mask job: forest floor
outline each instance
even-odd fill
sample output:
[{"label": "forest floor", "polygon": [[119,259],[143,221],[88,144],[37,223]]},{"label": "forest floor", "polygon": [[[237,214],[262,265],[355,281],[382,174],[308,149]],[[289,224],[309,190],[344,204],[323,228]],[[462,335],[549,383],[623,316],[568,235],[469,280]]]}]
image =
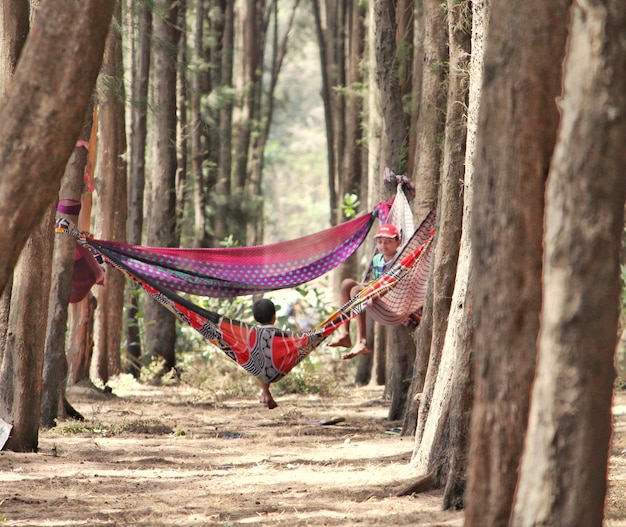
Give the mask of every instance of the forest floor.
[{"label": "forest floor", "polygon": [[[50,526],[143,526],[198,525],[232,526],[255,525],[290,526],[376,526],[381,525],[462,526],[463,512],[441,510],[442,494],[439,490],[399,498],[395,494],[412,477],[407,469],[413,448],[413,439],[397,434],[398,423],[386,422],[388,406],[379,387],[353,388],[334,397],[297,395],[278,396],[279,408],[270,411],[250,398],[206,402],[198,391],[182,386],[151,386],[124,379],[108,395],[90,388],[73,387],[69,394],[70,401],[87,419],[80,425],[65,421],[54,429],[40,432],[37,455],[0,451],[0,523],[7,525]],[[610,488],[607,501],[605,526],[626,527],[626,392],[619,391],[615,400],[615,427],[610,465]],[[335,418],[335,424],[324,423]]]}]

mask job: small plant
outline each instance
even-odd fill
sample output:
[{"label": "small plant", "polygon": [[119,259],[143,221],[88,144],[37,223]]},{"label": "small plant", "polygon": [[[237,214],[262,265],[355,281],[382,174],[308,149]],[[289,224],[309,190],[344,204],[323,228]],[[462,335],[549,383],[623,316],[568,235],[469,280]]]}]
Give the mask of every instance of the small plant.
[{"label": "small plant", "polygon": [[360,203],[358,196],[355,194],[349,193],[344,194],[344,201],[342,205],[342,209],[344,214],[346,218],[350,219],[355,217],[357,213]]}]

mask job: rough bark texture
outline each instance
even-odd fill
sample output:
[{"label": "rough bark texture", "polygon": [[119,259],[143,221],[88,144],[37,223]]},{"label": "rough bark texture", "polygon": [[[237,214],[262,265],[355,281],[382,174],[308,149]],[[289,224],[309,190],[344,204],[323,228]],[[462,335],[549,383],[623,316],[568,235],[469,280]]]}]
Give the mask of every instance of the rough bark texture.
[{"label": "rough bark texture", "polygon": [[[53,427],[59,414],[65,415],[63,402],[67,378],[68,366],[65,349],[68,314],[68,305],[71,294],[76,240],[69,236],[59,235],[54,238],[54,249],[44,362],[43,375],[43,387],[41,409],[41,425],[45,427]],[[82,146],[76,148],[68,162],[59,195],[60,199],[68,199],[80,203],[84,182],[83,176],[87,159],[87,150]],[[88,142],[92,125],[92,109],[89,108],[79,139]],[[56,215],[65,217],[76,223],[79,215],[59,214]]]},{"label": "rough bark texture", "polygon": [[548,3],[538,0],[519,2],[506,0],[495,3],[488,32],[476,159],[472,231],[475,306],[475,396],[472,414],[466,519],[467,526],[506,526],[510,516],[528,413],[530,388],[534,373],[541,300],[542,240],[545,183],[555,141],[559,115],[555,102],[561,91],[561,66],[566,42],[569,0]]},{"label": "rough bark texture", "polygon": [[[42,375],[48,307],[47,302],[50,289],[50,279],[53,244],[54,207],[45,215],[41,224],[31,236],[24,248],[14,272],[5,356],[12,356],[12,377],[9,384],[5,384],[8,372],[3,369],[0,396],[3,402],[12,399],[12,404],[3,407],[0,414],[4,420],[13,424],[11,436],[5,445],[5,449],[26,452],[37,451],[42,388]],[[8,390],[13,391],[9,396]]]},{"label": "rough bark texture", "polygon": [[[165,0],[160,0],[157,4],[160,15],[154,19],[154,39],[160,43],[153,50],[154,105],[155,111],[152,141],[152,160],[153,161],[151,199],[152,206],[149,213],[146,242],[150,246],[176,247],[176,195],[175,180],[177,167],[176,144],[176,52],[180,31],[176,28],[177,16],[177,5]],[[176,361],[174,348],[176,336],[176,328],[174,316],[152,299],[147,299],[145,307],[146,342],[151,356],[164,360],[164,371],[168,371],[175,367]]]},{"label": "rough bark texture", "polygon": [[0,165],[3,169],[0,184],[0,220],[5,227],[0,234],[0,291],[3,291],[17,258],[30,234],[57,197],[65,165],[75,145],[100,67],[104,44],[111,18],[114,3],[100,0],[90,0],[60,4],[54,0],[44,0],[23,51],[13,80],[0,105]]},{"label": "rough bark texture", "polygon": [[[445,109],[446,91],[443,83],[446,73],[444,66],[448,59],[446,30],[440,3],[429,0],[424,0],[422,6],[423,38],[419,45],[418,60],[423,61],[423,68],[418,70],[421,76],[419,111],[417,115],[417,122],[413,125],[416,144],[416,158],[413,163],[413,178],[416,188],[416,198],[413,204],[413,213],[416,218],[421,219],[436,205],[442,154],[442,138],[445,126]],[[409,395],[410,404],[404,417],[403,434],[412,434],[417,429],[418,410],[428,368],[433,328],[433,309],[434,303],[432,274],[423,310],[423,318],[415,335],[416,361],[414,369],[414,376]],[[427,406],[423,405],[419,410],[428,412]]]},{"label": "rough bark texture", "polygon": [[[385,136],[385,148],[382,156],[383,164],[397,174],[404,174],[407,166],[408,133],[410,118],[404,107],[404,96],[410,92],[410,83],[406,80],[412,70],[411,64],[413,37],[413,3],[403,1],[396,4],[387,0],[377,0],[374,4],[377,79],[381,98],[381,106]],[[411,384],[415,354],[415,345],[409,333],[402,327],[387,327],[386,351],[388,370],[386,377],[386,393],[391,399],[388,419],[393,420],[401,419],[405,411],[408,392]],[[388,198],[396,191],[395,184],[387,184],[381,193],[384,200]]]},{"label": "rough bark texture", "polygon": [[450,441],[449,472],[444,490],[443,509],[458,509],[463,507],[466,486],[469,442],[469,426],[473,396],[472,359],[473,355],[473,292],[471,287],[473,272],[472,259],[471,228],[473,193],[475,145],[482,81],[485,36],[488,25],[491,0],[473,0],[472,5],[472,23],[471,52],[467,121],[467,132],[465,161],[463,226],[458,264],[446,338],[444,345],[444,355],[448,346],[455,352],[450,409]]},{"label": "rough bark texture", "polygon": [[[215,209],[214,240],[223,240],[228,234],[226,201],[224,197],[231,194],[231,185],[230,172],[232,164],[232,136],[233,102],[230,98],[224,102],[219,114],[219,160],[216,186]],[[223,20],[223,32],[221,36],[220,77],[220,85],[224,90],[232,89],[233,81],[234,6],[232,2],[225,0],[222,4]]]},{"label": "rough bark texture", "polygon": [[[98,132],[99,136],[96,168],[97,178],[98,211],[95,217],[94,228],[104,240],[126,242],[127,202],[126,171],[127,167],[124,155],[126,152],[125,113],[123,82],[121,38],[119,31],[119,23],[121,19],[121,10],[118,3],[115,16],[116,23],[112,25],[106,44],[103,66],[98,85],[99,110],[98,119]],[[95,375],[106,384],[110,376],[119,374],[121,370],[120,342],[121,344],[125,278],[119,271],[107,266],[105,270],[105,287],[96,289],[97,305],[95,324],[94,355]]]},{"label": "rough bark texture", "polygon": [[17,62],[19,56],[29,31],[29,0],[16,0],[9,2],[0,2],[0,34],[3,36],[0,39],[0,98],[5,93],[13,76]]},{"label": "rough bark texture", "polygon": [[626,72],[626,6],[620,0],[605,2],[577,2],[573,10],[573,23],[565,69],[564,96],[561,102],[562,118],[559,138],[549,176],[546,198],[544,277],[544,305],[539,343],[537,375],[533,390],[529,425],[512,522],[512,526],[602,526],[612,417],[611,413],[612,391],[615,376],[613,357],[616,344],[620,288],[620,254],[626,187],[623,170],[626,165]]},{"label": "rough bark texture", "polygon": [[[443,137],[445,125],[446,91],[444,83],[448,58],[446,26],[441,2],[437,0],[422,0],[423,9],[422,16],[424,33],[420,52],[422,61],[421,82],[418,119],[415,127],[416,143],[416,159],[413,163],[414,169],[414,180],[417,191],[415,201],[413,205],[415,218],[423,218],[436,203],[442,154]],[[418,347],[418,354],[423,353]]]},{"label": "rough bark texture", "polygon": [[[134,5],[137,31],[136,42],[132,49],[136,50],[132,58],[133,68],[131,72],[131,80],[129,113],[130,129],[128,136],[129,155],[127,242],[133,244],[141,244],[143,231],[147,128],[148,88],[150,61],[150,49],[152,29],[152,15],[150,7],[143,0]],[[125,370],[138,379],[140,372],[141,340],[137,315],[139,310],[138,295],[138,286],[129,285],[128,290],[132,292],[128,301],[129,307],[126,313],[126,355],[128,362]]]},{"label": "rough bark texture", "polygon": [[[443,428],[449,419],[449,400],[451,392],[452,371],[455,361],[453,348],[448,347],[444,355],[444,340],[447,336],[448,318],[454,288],[461,233],[463,205],[463,184],[465,168],[465,141],[467,133],[465,113],[467,106],[467,68],[469,55],[468,2],[448,2],[449,62],[448,91],[443,162],[438,210],[437,242],[435,248],[433,273],[433,325],[428,368],[420,402],[416,438],[422,436],[414,461],[420,475],[426,474],[436,468],[436,473],[446,477],[448,468],[440,465],[442,461],[434,455],[441,450],[437,443],[442,437]],[[428,413],[421,410],[428,407]]]}]

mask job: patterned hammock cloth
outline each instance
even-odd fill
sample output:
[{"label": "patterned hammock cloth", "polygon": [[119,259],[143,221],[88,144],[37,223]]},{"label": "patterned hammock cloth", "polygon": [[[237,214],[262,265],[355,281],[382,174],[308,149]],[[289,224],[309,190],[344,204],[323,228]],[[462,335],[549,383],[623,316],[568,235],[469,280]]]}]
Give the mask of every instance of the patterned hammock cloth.
[{"label": "patterned hammock cloth", "polygon": [[313,280],[335,268],[355,252],[364,241],[376,217],[385,218],[389,203],[379,203],[373,211],[355,219],[308,236],[289,241],[268,245],[247,247],[194,249],[149,247],[95,239],[90,239],[90,245],[100,253],[120,261],[134,274],[167,289],[203,296],[222,298],[257,294],[296,286]]},{"label": "patterned hammock cloth", "polygon": [[[188,324],[253,376],[269,383],[279,380],[308,355],[337,328],[362,312],[366,307],[370,308],[389,294],[409,276],[412,268],[429,267],[431,247],[433,236],[434,212],[430,213],[411,238],[413,250],[404,249],[397,262],[390,270],[371,283],[356,297],[352,299],[315,328],[307,332],[287,332],[276,328],[253,326],[237,320],[227,318],[203,308],[163,286],[151,277],[139,275],[126,259],[107,249],[87,233],[79,231],[73,223],[63,218],[57,221],[57,232],[66,232],[76,237],[79,243],[100,255],[106,263],[118,269],[143,288],[155,299],[174,314],[182,322]],[[414,310],[416,302],[411,302],[409,309]],[[405,319],[413,311],[407,311],[404,316]]]}]

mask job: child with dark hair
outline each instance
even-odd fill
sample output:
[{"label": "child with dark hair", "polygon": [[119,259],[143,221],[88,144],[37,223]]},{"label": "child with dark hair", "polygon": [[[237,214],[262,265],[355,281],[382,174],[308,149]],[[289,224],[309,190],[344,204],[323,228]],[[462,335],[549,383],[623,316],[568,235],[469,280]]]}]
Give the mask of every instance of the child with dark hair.
[{"label": "child with dark hair", "polygon": [[[257,323],[261,324],[261,328],[269,327],[273,327],[276,321],[276,309],[275,304],[270,300],[265,298],[261,298],[254,301],[252,308],[253,315]],[[269,389],[270,384],[264,381],[259,378],[259,382],[261,386],[261,393],[260,402],[266,405],[270,409],[275,409],[278,405],[275,401]]]}]

